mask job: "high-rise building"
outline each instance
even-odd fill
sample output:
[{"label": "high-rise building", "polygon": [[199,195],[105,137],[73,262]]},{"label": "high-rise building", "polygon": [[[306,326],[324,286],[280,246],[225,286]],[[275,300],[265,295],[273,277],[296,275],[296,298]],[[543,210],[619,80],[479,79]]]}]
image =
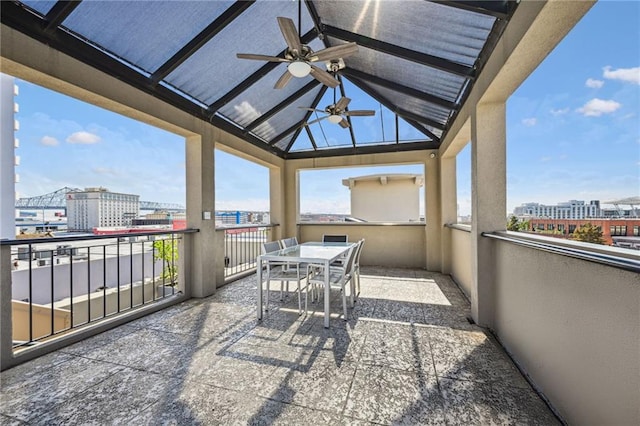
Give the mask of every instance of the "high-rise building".
[{"label": "high-rise building", "polygon": [[531,217],[555,219],[578,219],[595,218],[601,216],[600,203],[598,200],[592,200],[587,205],[585,201],[572,200],[554,205],[547,205],[535,203],[526,203],[514,209],[514,215],[520,217]]},{"label": "high-rise building", "polygon": [[115,193],[109,191],[105,188],[100,187],[96,188],[85,188],[85,190],[80,192],[71,192],[67,193],[66,198],[68,229],[74,231],[90,231],[97,227],[107,227],[130,226],[133,219],[139,214],[139,196],[131,194]]}]

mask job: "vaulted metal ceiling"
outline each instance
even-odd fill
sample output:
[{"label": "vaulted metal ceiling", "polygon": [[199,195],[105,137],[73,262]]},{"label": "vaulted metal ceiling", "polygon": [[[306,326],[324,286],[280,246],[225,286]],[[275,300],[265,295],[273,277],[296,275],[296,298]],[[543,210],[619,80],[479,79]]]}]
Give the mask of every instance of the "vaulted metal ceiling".
[{"label": "vaulted metal ceiling", "polygon": [[[487,59],[517,6],[517,1],[465,1],[387,0],[345,1],[308,0],[299,2],[289,0],[233,1],[1,1],[1,19],[3,23],[188,112],[283,158],[296,158],[437,148],[463,105]],[[315,52],[349,42],[357,42],[358,52],[343,59],[345,67],[335,75],[341,84],[335,89],[328,88],[310,76],[291,79],[283,89],[275,89],[274,85],[287,69],[287,63],[239,59],[236,53],[254,53],[285,58],[287,44],[278,25],[278,16],[293,19],[302,42]],[[324,120],[308,125],[304,124],[324,116],[304,108],[323,109],[343,95],[351,98],[350,110],[372,109],[377,113],[372,117],[348,117],[349,127],[343,128]]]}]

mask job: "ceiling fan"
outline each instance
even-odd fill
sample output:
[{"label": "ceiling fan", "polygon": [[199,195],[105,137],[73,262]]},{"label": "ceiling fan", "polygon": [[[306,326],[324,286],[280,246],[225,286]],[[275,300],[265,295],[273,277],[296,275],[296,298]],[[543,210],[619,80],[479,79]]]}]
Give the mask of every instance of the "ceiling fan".
[{"label": "ceiling fan", "polygon": [[339,84],[329,72],[313,64],[315,62],[337,60],[357,53],[358,47],[355,42],[351,42],[340,45],[327,48],[314,52],[309,46],[302,44],[299,34],[294,23],[290,18],[282,17],[277,17],[279,26],[287,45],[284,57],[279,57],[259,54],[237,53],[236,56],[241,59],[262,60],[272,62],[288,62],[287,70],[277,81],[274,88],[279,89],[285,87],[292,77],[302,78],[309,74],[324,85],[334,88]]},{"label": "ceiling fan", "polygon": [[354,110],[346,111],[346,109],[351,100],[351,99],[343,96],[335,103],[335,88],[334,90],[334,103],[328,106],[323,110],[311,108],[301,107],[298,108],[309,110],[307,111],[322,112],[328,114],[327,115],[306,123],[307,126],[325,119],[328,119],[330,123],[338,124],[343,128],[349,128],[349,123],[346,117],[351,116],[371,116],[375,115],[375,111],[371,110]]}]

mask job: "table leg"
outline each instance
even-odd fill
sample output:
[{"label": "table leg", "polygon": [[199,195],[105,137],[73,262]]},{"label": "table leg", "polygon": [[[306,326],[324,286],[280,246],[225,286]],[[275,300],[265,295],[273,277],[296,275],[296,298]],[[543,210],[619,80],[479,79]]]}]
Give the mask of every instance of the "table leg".
[{"label": "table leg", "polygon": [[262,321],[263,313],[263,304],[262,297],[263,299],[262,284],[262,260],[260,256],[258,256],[257,261],[257,289],[258,293],[257,296],[257,319]]},{"label": "table leg", "polygon": [[329,261],[324,261],[324,278],[325,282],[324,289],[325,289],[324,294],[324,327],[329,329],[330,309],[330,284],[329,280],[330,272],[330,265]]}]

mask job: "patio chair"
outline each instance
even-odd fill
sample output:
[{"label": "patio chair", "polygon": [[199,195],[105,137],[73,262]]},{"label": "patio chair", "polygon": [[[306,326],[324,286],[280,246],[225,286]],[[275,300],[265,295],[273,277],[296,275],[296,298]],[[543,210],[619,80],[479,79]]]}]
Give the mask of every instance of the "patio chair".
[{"label": "patio chair", "polygon": [[348,242],[348,235],[329,235],[323,234],[322,241],[323,242]]},{"label": "patio chair", "polygon": [[[325,278],[325,274],[329,273],[329,284],[331,288],[337,288],[341,290],[342,294],[343,309],[345,322],[348,318],[346,286],[353,280],[353,268],[357,245],[354,245],[348,249],[345,265],[341,266],[330,266],[328,272],[323,265],[311,264],[308,267],[309,276],[308,277],[308,286],[310,286],[313,300],[314,294],[314,289],[324,288]],[[319,294],[316,295],[319,299]]]},{"label": "patio chair", "polygon": [[283,248],[291,247],[299,244],[297,238],[295,237],[289,237],[291,238],[282,239],[280,242]]},{"label": "patio chair", "polygon": [[[298,307],[299,315],[303,314],[302,305],[302,291],[305,290],[305,307],[304,312],[306,312],[308,303],[307,288],[308,284],[303,286],[302,282],[307,276],[307,269],[299,267],[299,265],[292,265],[288,262],[276,261],[266,261],[266,270],[265,277],[266,287],[265,310],[269,310],[269,305],[270,285],[271,281],[280,281],[280,300],[283,300],[285,283],[287,287],[287,293],[289,288],[289,282],[295,281],[297,285],[298,301]],[[280,242],[276,241],[262,244],[262,254],[264,254],[280,250]]]}]

